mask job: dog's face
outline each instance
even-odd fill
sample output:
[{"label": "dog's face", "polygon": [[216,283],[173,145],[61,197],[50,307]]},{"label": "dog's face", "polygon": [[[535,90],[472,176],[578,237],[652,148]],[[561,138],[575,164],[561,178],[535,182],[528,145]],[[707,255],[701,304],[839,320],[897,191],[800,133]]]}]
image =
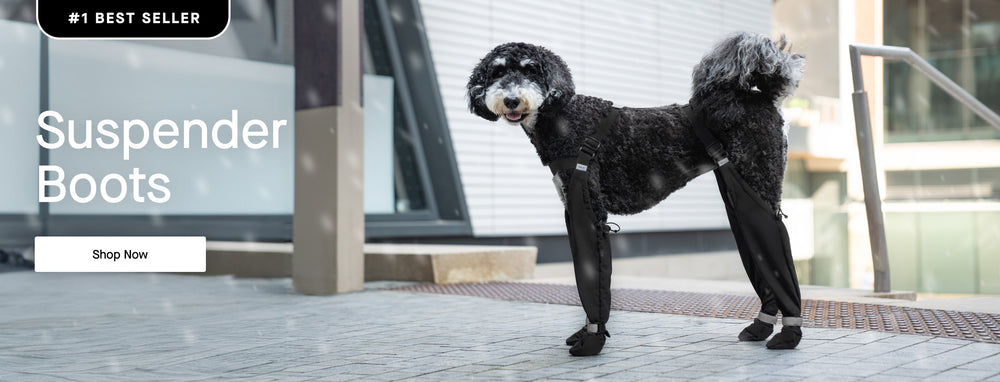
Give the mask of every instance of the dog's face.
[{"label": "dog's face", "polygon": [[508,43],[496,47],[480,61],[470,77],[467,90],[470,111],[486,120],[495,121],[502,117],[507,122],[532,128],[538,115],[560,109],[574,94],[574,85],[568,68],[561,58],[543,47],[522,43]]}]

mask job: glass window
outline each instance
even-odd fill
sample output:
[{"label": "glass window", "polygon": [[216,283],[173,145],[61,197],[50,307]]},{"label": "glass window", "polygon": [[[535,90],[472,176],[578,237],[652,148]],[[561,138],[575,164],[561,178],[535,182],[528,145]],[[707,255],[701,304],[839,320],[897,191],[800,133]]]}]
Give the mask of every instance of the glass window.
[{"label": "glass window", "polygon": [[[232,3],[232,20],[226,32],[212,40],[48,40],[34,26],[34,0],[0,1],[0,84],[0,111],[0,176],[11,179],[35,179],[39,164],[59,165],[68,177],[85,172],[100,177],[110,173],[129,174],[133,168],[170,176],[171,199],[165,204],[96,201],[84,204],[68,201],[39,205],[35,187],[20,187],[0,192],[0,243],[28,243],[38,232],[67,235],[206,235],[212,240],[289,241],[293,208],[294,119],[294,16],[291,1],[245,0]],[[346,56],[364,62],[366,234],[370,238],[471,233],[457,170],[417,1],[366,1],[365,6],[365,40],[362,57]],[[234,149],[145,149],[123,162],[121,153],[102,150],[39,149],[34,137],[39,131],[35,118],[46,108],[74,121],[141,119],[146,121],[200,119],[208,122],[234,118],[230,112],[237,109],[239,124],[252,119],[288,121],[273,137],[281,146],[266,150]],[[73,136],[77,141],[87,136],[79,129]],[[424,65],[408,65],[414,59],[426,60]]]},{"label": "glass window", "polygon": [[[380,203],[366,203],[366,235],[371,238],[472,234],[467,209],[444,108],[418,1],[414,0],[365,0],[363,13],[365,30],[363,47],[364,85],[366,151],[366,182],[371,180],[391,188],[388,194],[366,183],[366,202],[376,200]],[[369,146],[368,136],[386,136]]]},{"label": "glass window", "polygon": [[[35,25],[17,21],[0,20],[0,85],[0,119],[0,179],[4,180],[7,186],[0,188],[0,245],[22,246],[30,244],[41,229],[41,223],[38,217],[39,209],[36,187],[32,186],[32,180],[37,179],[39,152],[35,139],[38,129],[36,121],[39,111],[40,90],[39,83],[40,66],[39,33]],[[0,7],[0,16],[4,16],[5,11],[18,13],[9,3],[6,7]]]},{"label": "glass window", "polygon": [[[992,0],[923,0],[919,1],[901,0],[884,0],[884,44],[909,47],[939,70],[996,112],[1000,112],[1000,2]],[[999,132],[905,63],[886,61],[885,66],[885,114],[886,138],[888,142],[961,140],[966,139],[1000,139]]]},{"label": "glass window", "polygon": [[365,29],[364,54],[364,66],[365,74],[393,79],[396,86],[392,102],[386,106],[391,107],[392,125],[391,143],[394,155],[392,166],[392,174],[395,203],[394,208],[396,213],[424,210],[428,208],[424,192],[424,181],[425,177],[420,168],[415,148],[417,136],[412,115],[407,115],[403,98],[405,93],[399,90],[406,78],[399,78],[393,66],[390,48],[380,14],[373,1],[365,1],[364,19]]},{"label": "glass window", "polygon": [[[8,86],[0,88],[0,143],[12,145],[12,150],[0,150],[7,159],[0,161],[0,174],[6,179],[37,179],[39,165],[56,165],[64,174],[67,189],[61,202],[38,204],[37,189],[29,183],[9,190],[0,200],[0,242],[19,238],[19,231],[8,229],[12,224],[53,235],[205,235],[214,240],[288,240],[291,236],[293,139],[294,131],[291,4],[251,0],[232,3],[232,22],[225,33],[212,40],[51,40],[43,36],[34,24],[34,0],[0,3],[0,17],[20,21],[0,21],[0,76]],[[191,148],[160,149],[151,143],[124,160],[121,151],[94,148],[79,150],[67,146],[39,152],[37,116],[44,110],[55,110],[66,120],[61,123],[48,119],[65,132],[68,141],[88,142],[98,134],[84,127],[85,121],[172,120],[233,121],[236,126],[254,118],[267,121],[271,132],[268,149],[250,150],[241,144],[235,149],[198,148],[201,139],[196,126]],[[148,180],[155,173],[169,178],[170,199],[162,203],[130,197],[114,204],[99,196],[84,204],[70,198],[71,178],[86,173],[100,181],[112,174],[127,176],[136,170]],[[94,187],[82,181],[76,188],[85,195],[94,191]],[[273,120],[288,121],[277,130],[270,127]],[[129,186],[143,196],[145,183]],[[75,133],[68,132],[69,119],[77,122]],[[126,192],[112,182],[111,192]],[[59,193],[56,187],[48,187],[50,195]],[[231,137],[222,128],[221,140]]]},{"label": "glass window", "polygon": [[886,200],[971,200],[994,199],[1000,198],[1000,168],[974,168],[966,169],[919,170],[913,171],[886,171]]}]

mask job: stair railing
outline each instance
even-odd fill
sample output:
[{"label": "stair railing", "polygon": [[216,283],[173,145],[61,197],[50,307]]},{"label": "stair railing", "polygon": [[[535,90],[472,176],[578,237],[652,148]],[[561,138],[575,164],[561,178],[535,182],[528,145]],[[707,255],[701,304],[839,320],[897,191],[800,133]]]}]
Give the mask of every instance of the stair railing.
[{"label": "stair railing", "polygon": [[985,105],[910,49],[906,47],[851,44],[849,50],[854,89],[852,94],[863,188],[874,272],[874,291],[878,293],[890,292],[890,275],[883,216],[877,179],[871,123],[867,93],[864,89],[860,61],[860,55],[882,57],[888,60],[902,60],[924,75],[958,101],[970,108],[973,112],[995,128],[1000,129],[1000,117]]}]

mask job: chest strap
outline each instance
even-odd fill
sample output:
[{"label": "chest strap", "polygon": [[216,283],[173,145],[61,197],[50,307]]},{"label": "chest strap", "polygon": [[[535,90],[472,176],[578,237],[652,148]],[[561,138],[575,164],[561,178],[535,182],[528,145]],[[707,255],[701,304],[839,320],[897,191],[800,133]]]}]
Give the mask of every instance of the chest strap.
[{"label": "chest strap", "polygon": [[558,171],[572,168],[576,170],[586,172],[590,164],[591,160],[601,146],[604,139],[611,129],[611,127],[617,120],[619,115],[620,109],[612,106],[605,117],[600,120],[593,133],[593,134],[584,139],[577,157],[564,157],[553,160],[549,165],[551,172],[555,175]]}]

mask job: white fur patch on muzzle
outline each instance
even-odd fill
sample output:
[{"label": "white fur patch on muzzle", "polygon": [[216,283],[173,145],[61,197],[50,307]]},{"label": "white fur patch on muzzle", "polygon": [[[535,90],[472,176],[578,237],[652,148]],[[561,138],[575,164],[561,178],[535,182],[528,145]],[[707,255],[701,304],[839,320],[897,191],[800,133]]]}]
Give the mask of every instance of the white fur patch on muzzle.
[{"label": "white fur patch on muzzle", "polygon": [[[490,111],[511,123],[520,123],[532,118],[544,100],[544,96],[540,88],[536,83],[526,80],[516,83],[512,83],[502,88],[497,81],[486,89],[484,100],[487,107]],[[516,99],[518,104],[511,106],[507,105],[507,99]]]}]

